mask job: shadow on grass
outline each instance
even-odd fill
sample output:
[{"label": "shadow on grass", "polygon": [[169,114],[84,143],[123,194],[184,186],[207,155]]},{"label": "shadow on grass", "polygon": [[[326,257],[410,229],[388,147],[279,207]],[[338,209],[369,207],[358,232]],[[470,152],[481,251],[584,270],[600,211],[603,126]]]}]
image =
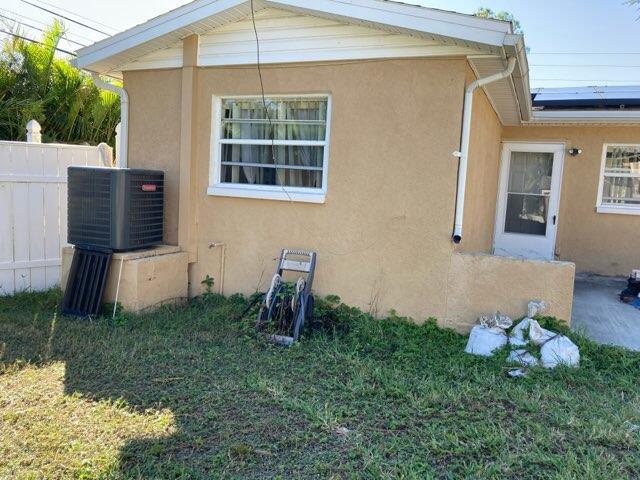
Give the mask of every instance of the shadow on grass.
[{"label": "shadow on grass", "polygon": [[[577,336],[584,364],[577,370],[536,371],[531,377],[515,381],[505,378],[502,358],[482,359],[462,354],[466,338],[428,322],[420,327],[397,318],[377,322],[358,312],[344,308],[339,313],[350,321],[350,333],[342,335],[315,334],[288,350],[257,342],[249,321],[233,321],[243,306],[242,299],[211,297],[180,307],[164,307],[144,315],[119,317],[117,323],[103,318],[92,322],[55,315],[59,293],[17,296],[0,302],[1,357],[6,374],[28,363],[66,362],[64,392],[96,400],[110,399],[136,411],[171,409],[176,423],[170,436],[134,439],[121,448],[115,478],[174,478],[275,477],[291,478],[362,477],[545,477],[563,471],[569,476],[631,477],[640,470],[640,458],[633,456],[639,437],[623,425],[640,423],[633,405],[640,401],[636,377],[640,369],[640,355],[614,348],[597,346]],[[544,324],[560,328],[552,319],[544,319]]]},{"label": "shadow on grass", "polygon": [[[106,399],[140,412],[167,409],[171,411],[176,423],[170,436],[137,439],[126,443],[120,452],[118,476],[130,478],[201,478],[242,476],[255,477],[289,475],[297,469],[290,463],[297,455],[302,459],[310,454],[308,448],[319,434],[328,452],[326,466],[327,470],[335,459],[331,450],[340,451],[341,439],[330,432],[331,425],[321,418],[323,406],[286,396],[281,393],[292,380],[287,374],[300,369],[308,379],[315,374],[301,366],[289,368],[288,363],[298,355],[256,341],[249,321],[232,321],[245,305],[241,298],[228,300],[214,296],[179,307],[166,307],[140,315],[119,315],[116,322],[106,318],[91,320],[60,316],[57,312],[59,292],[41,294],[23,294],[0,301],[1,372],[10,373],[29,365],[44,365],[58,360],[65,363],[64,389],[66,394],[80,394],[85,398],[98,401]],[[309,475],[324,470],[320,461],[310,469],[305,460],[300,475]],[[304,353],[298,361],[306,361]]]}]

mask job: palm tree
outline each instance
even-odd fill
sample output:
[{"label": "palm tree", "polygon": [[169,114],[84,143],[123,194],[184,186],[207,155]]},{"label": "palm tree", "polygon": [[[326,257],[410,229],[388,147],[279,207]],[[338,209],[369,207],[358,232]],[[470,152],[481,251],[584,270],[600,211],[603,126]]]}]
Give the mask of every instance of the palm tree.
[{"label": "palm tree", "polygon": [[0,139],[9,140],[23,139],[27,121],[34,118],[43,126],[43,140],[49,142],[80,143],[96,144],[100,142],[107,142],[113,145],[115,127],[120,119],[118,95],[96,88],[88,75],[73,67],[67,58],[56,55],[58,43],[65,32],[64,25],[55,20],[37,43],[18,38],[23,35],[16,29],[13,33],[20,36],[11,36],[3,42],[0,54]]}]

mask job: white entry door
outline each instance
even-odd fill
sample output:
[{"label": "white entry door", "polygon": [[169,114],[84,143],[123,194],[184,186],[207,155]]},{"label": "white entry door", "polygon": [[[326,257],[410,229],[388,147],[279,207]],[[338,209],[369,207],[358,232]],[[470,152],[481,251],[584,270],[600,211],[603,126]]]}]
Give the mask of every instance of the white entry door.
[{"label": "white entry door", "polygon": [[496,222],[494,236],[494,254],[524,258],[550,260],[554,258],[557,223],[564,150],[564,144],[520,143],[504,143],[502,155],[496,214]]}]

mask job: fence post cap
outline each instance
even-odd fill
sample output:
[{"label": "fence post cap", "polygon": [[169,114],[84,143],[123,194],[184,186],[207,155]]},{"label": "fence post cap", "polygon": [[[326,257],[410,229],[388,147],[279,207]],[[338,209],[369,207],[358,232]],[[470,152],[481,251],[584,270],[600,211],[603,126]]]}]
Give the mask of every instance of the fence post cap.
[{"label": "fence post cap", "polygon": [[28,122],[26,126],[27,136],[27,142],[37,143],[41,143],[41,125],[34,118]]},{"label": "fence post cap", "polygon": [[26,128],[28,132],[33,133],[40,133],[41,131],[41,126],[38,121],[37,122],[34,118],[27,123]]},{"label": "fence post cap", "polygon": [[113,154],[113,149],[107,143],[101,142],[97,147],[101,160],[104,165],[108,167],[114,167]]}]

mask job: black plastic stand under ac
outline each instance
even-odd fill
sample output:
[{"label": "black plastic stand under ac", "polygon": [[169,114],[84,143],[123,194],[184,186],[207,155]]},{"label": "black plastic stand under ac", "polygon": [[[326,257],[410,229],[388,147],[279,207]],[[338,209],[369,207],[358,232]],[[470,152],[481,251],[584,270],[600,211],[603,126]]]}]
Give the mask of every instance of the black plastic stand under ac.
[{"label": "black plastic stand under ac", "polygon": [[61,307],[62,313],[64,314],[84,317],[97,314],[99,310],[106,283],[110,263],[113,251],[75,246],[73,258]]}]

